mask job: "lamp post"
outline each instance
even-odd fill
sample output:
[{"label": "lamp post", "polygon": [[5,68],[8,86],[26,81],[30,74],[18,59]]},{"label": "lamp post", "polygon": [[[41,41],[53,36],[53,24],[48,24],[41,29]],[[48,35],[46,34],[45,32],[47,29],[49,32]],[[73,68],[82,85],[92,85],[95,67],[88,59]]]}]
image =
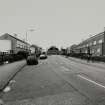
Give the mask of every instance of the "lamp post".
[{"label": "lamp post", "polygon": [[103,49],[102,47],[103,51],[103,55],[105,55],[105,26],[104,28],[104,35],[103,46],[102,45]]},{"label": "lamp post", "polygon": [[28,32],[34,32],[36,30],[34,29],[28,29],[30,30],[26,31],[26,51],[28,54]]},{"label": "lamp post", "polygon": [[26,31],[26,43],[28,41],[27,36],[28,38],[28,32],[34,32],[36,30],[34,29],[28,29],[30,30]]}]

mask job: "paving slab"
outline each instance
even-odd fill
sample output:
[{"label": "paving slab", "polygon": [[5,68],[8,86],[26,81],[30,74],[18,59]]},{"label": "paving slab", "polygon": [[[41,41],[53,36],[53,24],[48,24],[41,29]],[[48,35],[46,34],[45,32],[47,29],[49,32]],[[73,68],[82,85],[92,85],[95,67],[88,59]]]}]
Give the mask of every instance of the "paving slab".
[{"label": "paving slab", "polygon": [[0,66],[0,91],[1,91],[5,88],[6,84],[8,84],[9,81],[15,76],[18,71],[19,73],[19,69],[20,71],[22,67],[23,68],[26,64],[26,61],[24,60],[16,62],[9,64],[7,64]]}]

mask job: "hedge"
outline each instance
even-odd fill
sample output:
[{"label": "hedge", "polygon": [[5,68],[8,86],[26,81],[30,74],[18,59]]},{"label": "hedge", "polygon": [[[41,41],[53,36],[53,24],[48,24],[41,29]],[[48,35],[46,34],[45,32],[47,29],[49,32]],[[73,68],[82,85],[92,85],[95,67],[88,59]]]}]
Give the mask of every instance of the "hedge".
[{"label": "hedge", "polygon": [[83,54],[70,54],[69,56],[78,58],[87,60],[88,59],[94,61],[105,62],[105,56],[92,56],[88,57],[87,54],[81,53]]}]

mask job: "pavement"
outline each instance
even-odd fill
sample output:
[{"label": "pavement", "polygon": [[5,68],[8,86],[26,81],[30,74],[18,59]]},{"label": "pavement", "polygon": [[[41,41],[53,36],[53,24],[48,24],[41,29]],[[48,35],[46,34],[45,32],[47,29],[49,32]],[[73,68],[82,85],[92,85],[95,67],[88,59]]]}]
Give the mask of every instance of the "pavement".
[{"label": "pavement", "polygon": [[91,66],[96,66],[97,67],[104,68],[105,70],[105,65],[104,67],[105,62],[101,62],[95,61],[94,62],[90,61],[87,62],[87,60],[77,58],[71,57],[65,57],[73,61],[77,62]]},{"label": "pavement", "polygon": [[[13,82],[9,83],[7,87],[11,88],[10,89],[9,91],[3,93],[2,97],[1,98],[5,104],[3,105],[105,105],[105,73],[104,64],[102,64],[97,67],[95,66],[94,67],[92,62],[86,63],[88,62],[82,63],[74,58],[69,58],[69,59],[58,55],[54,55],[52,56],[48,56],[48,59],[42,60],[40,60],[38,65],[30,65],[32,66],[27,65],[19,72],[17,74],[12,80]],[[97,63],[94,63],[94,65],[97,65]],[[102,65],[102,68],[100,68],[101,66]]]},{"label": "pavement", "polygon": [[5,64],[1,66],[0,67],[0,91],[2,91],[8,83],[16,74],[16,73],[26,65],[26,61],[24,60],[16,62],[13,63]]}]

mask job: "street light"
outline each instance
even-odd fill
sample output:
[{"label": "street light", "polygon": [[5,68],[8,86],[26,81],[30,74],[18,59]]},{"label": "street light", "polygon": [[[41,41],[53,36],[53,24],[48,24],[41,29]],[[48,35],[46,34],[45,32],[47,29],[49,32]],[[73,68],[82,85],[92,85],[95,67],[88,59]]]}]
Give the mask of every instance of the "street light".
[{"label": "street light", "polygon": [[26,31],[26,50],[28,53],[28,32],[34,32],[36,30],[34,29],[30,29]]},{"label": "street light", "polygon": [[26,31],[26,50],[28,53],[28,32],[33,32],[37,30],[39,30],[39,28],[36,29],[32,28]]},{"label": "street light", "polygon": [[34,29],[28,29],[30,30],[26,31],[26,43],[28,40],[27,41],[28,32],[34,32],[36,30]]}]

